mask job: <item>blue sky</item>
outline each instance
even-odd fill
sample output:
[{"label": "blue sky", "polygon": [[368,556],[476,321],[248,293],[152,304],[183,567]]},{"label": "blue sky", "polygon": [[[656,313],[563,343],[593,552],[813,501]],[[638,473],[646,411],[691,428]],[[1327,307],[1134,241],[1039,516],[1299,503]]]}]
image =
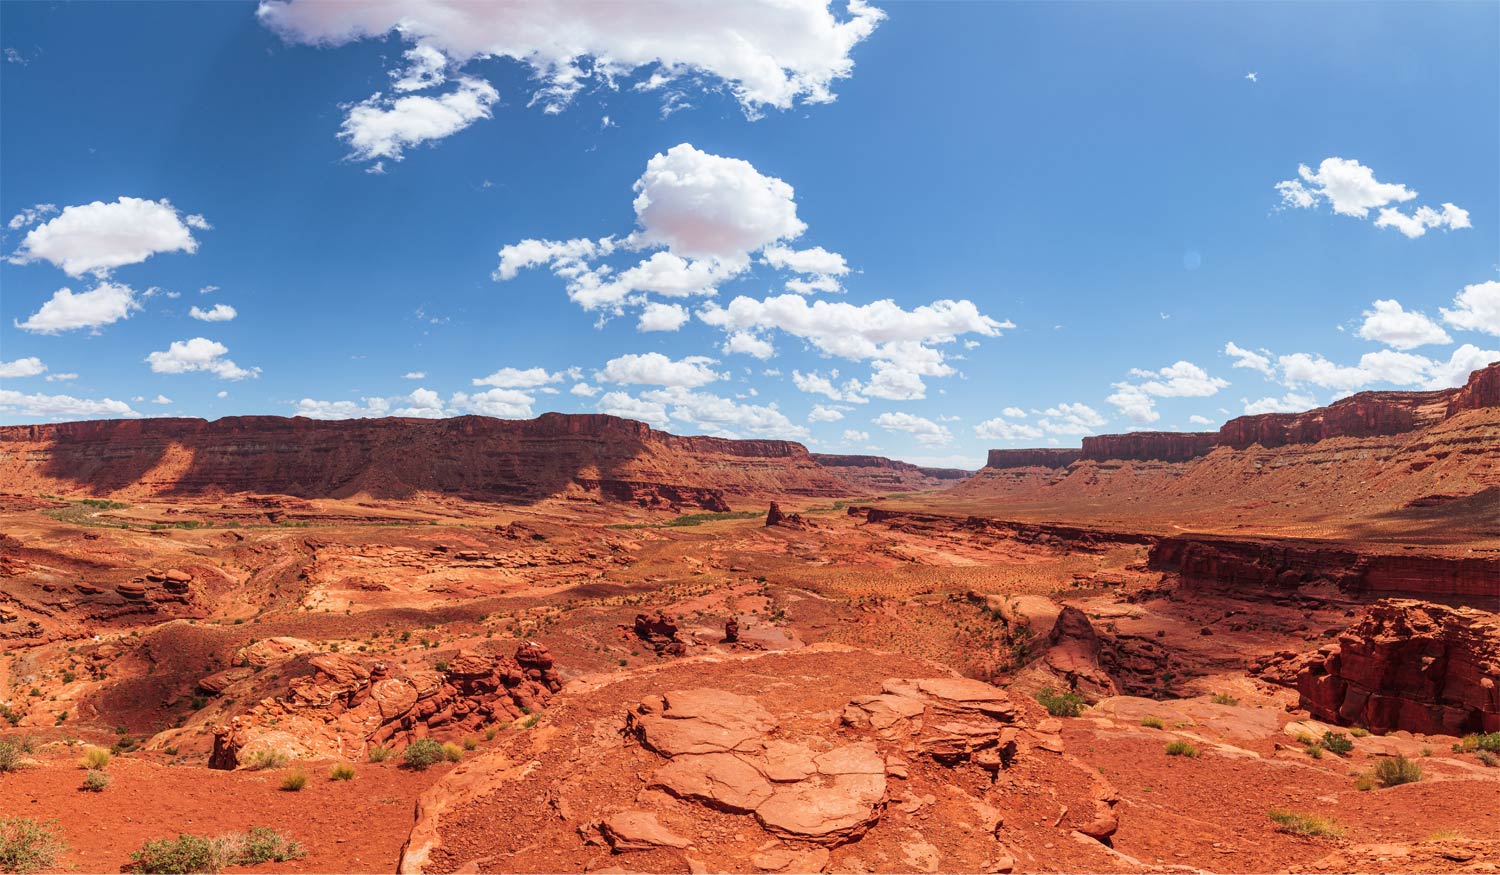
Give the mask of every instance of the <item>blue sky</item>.
[{"label": "blue sky", "polygon": [[11,3],[0,5],[0,254],[0,423],[142,415],[532,415],[550,410],[630,414],[676,432],[795,438],[819,450],[978,465],[987,447],[1075,445],[1083,434],[1145,429],[1206,430],[1245,412],[1304,409],[1362,389],[1445,387],[1500,351],[1500,7],[1493,4],[1147,4],[891,3],[782,6],[662,2],[657,14],[602,22],[597,8],[525,3],[456,23],[440,3],[402,0],[405,31],[371,5],[290,3]]}]

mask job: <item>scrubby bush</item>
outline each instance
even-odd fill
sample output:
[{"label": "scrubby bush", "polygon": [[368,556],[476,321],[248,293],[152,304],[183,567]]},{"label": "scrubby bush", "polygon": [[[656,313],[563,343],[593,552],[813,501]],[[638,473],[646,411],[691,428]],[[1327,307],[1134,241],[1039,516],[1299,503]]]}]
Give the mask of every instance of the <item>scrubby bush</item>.
[{"label": "scrubby bush", "polygon": [[86,791],[98,792],[102,791],[108,787],[111,781],[110,776],[105,772],[99,769],[89,769],[86,773],[85,777],[80,788]]},{"label": "scrubby bush", "polygon": [[1476,755],[1481,764],[1487,767],[1500,767],[1500,756],[1487,750],[1478,750]]},{"label": "scrubby bush", "polygon": [[498,727],[491,725],[485,729],[484,736],[486,741],[493,741],[499,732]]},{"label": "scrubby bush", "polygon": [[389,745],[378,744],[371,746],[368,752],[368,757],[371,762],[383,762],[390,758],[395,751]]},{"label": "scrubby bush", "polygon": [[1083,697],[1075,692],[1070,691],[1058,692],[1052,687],[1045,687],[1035,693],[1035,698],[1047,711],[1053,717],[1078,717],[1087,704]]},{"label": "scrubby bush", "polygon": [[1330,752],[1340,756],[1344,756],[1352,752],[1354,748],[1353,740],[1347,735],[1326,730],[1321,739],[1321,746]]},{"label": "scrubby bush", "polygon": [[1315,759],[1321,759],[1323,755],[1324,751],[1322,747],[1315,743],[1304,748],[1304,752],[1311,757]]},{"label": "scrubby bush", "polygon": [[10,741],[0,741],[0,773],[13,772],[23,767],[23,753],[20,746]]},{"label": "scrubby bush", "polygon": [[457,763],[463,759],[464,751],[460,746],[451,742],[441,744],[441,750],[443,758],[449,762]]},{"label": "scrubby bush", "polygon": [[11,873],[29,873],[55,869],[58,857],[67,847],[59,838],[55,820],[43,822],[24,817],[0,817],[0,872]]},{"label": "scrubby bush", "polygon": [[336,781],[347,781],[353,779],[355,775],[355,771],[352,765],[339,763],[333,766],[330,771],[330,779]]},{"label": "scrubby bush", "polygon": [[1184,756],[1192,758],[1197,758],[1200,754],[1199,749],[1191,743],[1181,740],[1175,740],[1167,744],[1165,748],[1166,754],[1172,756]]},{"label": "scrubby bush", "polygon": [[142,875],[190,875],[194,873],[218,873],[226,866],[253,865],[269,862],[285,862],[305,856],[305,851],[299,843],[286,838],[268,827],[252,827],[247,833],[213,838],[181,833],[176,839],[162,839],[147,842],[141,849],[133,853],[128,871]]},{"label": "scrubby bush", "polygon": [[282,768],[290,762],[290,756],[286,752],[267,748],[256,752],[250,757],[249,764],[250,768],[256,770],[266,770]]},{"label": "scrubby bush", "polygon": [[101,770],[106,768],[110,762],[112,757],[111,751],[101,747],[90,745],[85,748],[84,754],[80,762],[80,767],[92,770]]},{"label": "scrubby bush", "polygon": [[1301,836],[1332,838],[1342,836],[1345,830],[1331,819],[1307,814],[1302,814],[1273,808],[1267,815],[1277,824],[1278,831]]},{"label": "scrubby bush", "polygon": [[403,758],[406,766],[416,770],[423,770],[441,761],[445,758],[443,746],[434,740],[424,738],[411,742],[404,751]]},{"label": "scrubby bush", "polygon": [[1382,785],[1389,787],[1420,781],[1422,777],[1422,766],[1417,763],[1401,755],[1394,758],[1383,759],[1375,765],[1375,776]]},{"label": "scrubby bush", "polygon": [[1356,738],[1368,737],[1371,734],[1369,730],[1363,727],[1357,726],[1352,726],[1349,730],[1349,734]]},{"label": "scrubby bush", "polygon": [[1228,694],[1218,693],[1211,698],[1211,702],[1215,704],[1231,706],[1235,706],[1239,704],[1239,700],[1235,697]]},{"label": "scrubby bush", "polygon": [[1360,775],[1355,782],[1355,789],[1362,792],[1369,791],[1375,788],[1376,782],[1372,776],[1368,775]]},{"label": "scrubby bush", "polygon": [[1164,721],[1158,716],[1150,715],[1143,718],[1140,722],[1142,726],[1155,729],[1164,729]]},{"label": "scrubby bush", "polygon": [[285,837],[266,826],[253,827],[244,835],[232,841],[231,846],[233,865],[253,865],[269,862],[285,862],[303,857],[307,854],[301,844]]},{"label": "scrubby bush", "polygon": [[142,875],[191,875],[195,873],[216,873],[229,863],[229,850],[224,840],[180,833],[176,839],[164,839],[149,841],[131,855],[130,872]]},{"label": "scrubby bush", "polygon": [[298,792],[302,790],[306,784],[307,780],[307,774],[298,768],[284,776],[280,784],[280,789],[289,792]]}]

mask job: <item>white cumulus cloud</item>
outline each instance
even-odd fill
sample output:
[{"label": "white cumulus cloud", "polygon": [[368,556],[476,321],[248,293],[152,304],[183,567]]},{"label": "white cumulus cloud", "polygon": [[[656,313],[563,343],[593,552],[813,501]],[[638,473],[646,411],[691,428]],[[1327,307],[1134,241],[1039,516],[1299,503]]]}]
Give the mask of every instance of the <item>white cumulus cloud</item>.
[{"label": "white cumulus cloud", "polygon": [[221,322],[233,320],[237,315],[235,308],[227,304],[220,303],[207,310],[194,306],[190,308],[189,315],[194,319],[209,322]]},{"label": "white cumulus cloud", "polygon": [[1476,331],[1500,337],[1500,281],[1487,281],[1482,283],[1468,285],[1455,296],[1453,309],[1444,308],[1440,310],[1444,322],[1457,329]]},{"label": "white cumulus cloud", "polygon": [[561,373],[550,373],[540,366],[526,369],[518,369],[510,367],[504,367],[487,376],[473,379],[471,383],[475,386],[490,386],[500,388],[534,388],[562,381],[565,375]]},{"label": "white cumulus cloud", "polygon": [[13,416],[46,418],[111,417],[136,417],[140,415],[126,403],[107,398],[97,400],[81,399],[66,395],[26,394],[14,390],[0,389],[0,412]]},{"label": "white cumulus cloud", "polygon": [[122,284],[102,282],[92,290],[76,294],[67,288],[60,289],[36,312],[25,321],[15,323],[18,328],[35,333],[52,334],[85,328],[95,331],[101,327],[129,317],[131,313],[142,309],[133,290]]},{"label": "white cumulus cloud", "polygon": [[642,307],[637,328],[640,332],[663,331],[678,331],[690,318],[687,309],[678,304],[665,304],[657,302],[649,302]]},{"label": "white cumulus cloud", "polygon": [[339,134],[352,150],[352,157],[358,160],[390,159],[396,161],[402,160],[407,149],[425,142],[448,137],[468,127],[478,120],[490,118],[492,105],[500,98],[496,89],[484,80],[463,76],[454,90],[435,96],[408,94],[393,98],[377,94],[349,107]]},{"label": "white cumulus cloud", "polygon": [[1378,210],[1377,227],[1394,227],[1409,238],[1421,237],[1431,228],[1463,229],[1471,227],[1468,211],[1449,203],[1443,203],[1440,210],[1422,205],[1409,214],[1390,204],[1409,202],[1419,194],[1402,184],[1384,183],[1376,180],[1372,169],[1350,159],[1331,157],[1322,161],[1316,171],[1306,165],[1299,165],[1298,178],[1279,182],[1275,187],[1282,197],[1282,208],[1309,209],[1326,202],[1336,214],[1366,219],[1372,209]]},{"label": "white cumulus cloud", "polygon": [[191,231],[211,228],[201,216],[183,215],[166,199],[157,201],[123,196],[112,203],[100,202],[65,207],[57,217],[31,228],[10,261],[22,264],[41,260],[50,262],[74,278],[86,274],[104,278],[118,267],[142,262],[154,254],[179,251],[193,253],[199,246]]},{"label": "white cumulus cloud", "polygon": [[608,382],[620,384],[639,384],[686,388],[695,388],[721,379],[725,376],[709,367],[715,363],[714,359],[701,356],[690,356],[680,360],[673,360],[660,353],[652,352],[641,354],[626,354],[607,361],[599,377]]},{"label": "white cumulus cloud", "polygon": [[16,378],[36,376],[45,372],[48,368],[39,357],[26,357],[8,361],[0,361],[0,378]]},{"label": "white cumulus cloud", "polygon": [[172,342],[167,350],[151,352],[145,359],[154,373],[179,374],[194,372],[206,372],[225,380],[238,380],[259,377],[260,368],[242,368],[227,358],[228,348],[222,344],[199,336],[189,340]]},{"label": "white cumulus cloud", "polygon": [[872,423],[888,431],[909,433],[918,443],[929,446],[949,444],[953,437],[946,427],[925,418],[904,412],[886,412],[874,418]]},{"label": "white cumulus cloud", "polygon": [[420,90],[442,82],[444,61],[459,68],[473,59],[506,58],[527,65],[540,87],[530,100],[552,113],[561,111],[590,82],[613,88],[622,80],[644,72],[633,88],[665,91],[669,102],[682,102],[686,88],[727,89],[752,118],[766,107],[785,109],[797,104],[833,101],[833,84],[853,73],[852,49],[871,34],[885,14],[859,0],[849,2],[839,17],[825,0],[652,0],[646,4],[555,0],[548,2],[457,2],[453,0],[388,0],[384,2],[311,2],[307,0],[264,0],[258,10],[258,18],[288,42],[332,47],[363,39],[382,39],[393,31],[421,51],[407,53],[405,67],[396,74],[398,90]]}]

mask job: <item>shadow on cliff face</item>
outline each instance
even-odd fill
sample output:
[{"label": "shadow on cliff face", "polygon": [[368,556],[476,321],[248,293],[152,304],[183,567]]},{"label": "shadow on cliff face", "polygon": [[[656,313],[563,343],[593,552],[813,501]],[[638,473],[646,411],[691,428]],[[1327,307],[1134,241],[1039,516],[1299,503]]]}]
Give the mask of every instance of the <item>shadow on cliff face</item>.
[{"label": "shadow on cliff face", "polygon": [[1372,514],[1366,519],[1346,522],[1347,537],[1354,540],[1380,542],[1395,539],[1404,543],[1443,545],[1452,544],[1466,534],[1477,540],[1500,538],[1500,487],[1488,487],[1476,493],[1464,496],[1435,495],[1420,499],[1406,507]]},{"label": "shadow on cliff face", "polygon": [[[681,437],[655,431],[641,422],[604,415],[548,414],[522,421],[470,416],[439,420],[392,418],[332,422],[280,417],[230,417],[211,422],[195,419],[103,421],[0,429],[0,446],[9,446],[9,459],[0,460],[17,485],[43,492],[64,483],[102,496],[119,492],[167,497],[243,493],[280,494],[303,498],[347,498],[361,494],[380,499],[408,499],[420,493],[448,494],[469,500],[529,504],[573,490],[644,506],[698,507],[714,511],[730,509],[719,490],[749,492],[769,486],[796,493],[797,464],[818,470],[801,444],[779,441],[735,441],[706,437]],[[824,471],[828,483],[812,483],[806,494],[848,493]],[[26,458],[46,457],[33,467]]]},{"label": "shadow on cliff face", "polygon": [[471,416],[442,420],[390,418],[332,423],[299,418],[231,417],[210,422],[196,419],[159,419],[88,422],[6,429],[5,442],[31,444],[22,453],[47,452],[39,473],[44,481],[63,482],[99,495],[136,491],[165,497],[230,493],[270,493],[306,498],[348,498],[359,494],[381,499],[409,499],[422,492],[451,494],[472,500],[527,504],[561,493],[576,483],[607,484],[633,479],[653,432],[643,424],[607,416],[566,416],[551,414],[526,422]]}]

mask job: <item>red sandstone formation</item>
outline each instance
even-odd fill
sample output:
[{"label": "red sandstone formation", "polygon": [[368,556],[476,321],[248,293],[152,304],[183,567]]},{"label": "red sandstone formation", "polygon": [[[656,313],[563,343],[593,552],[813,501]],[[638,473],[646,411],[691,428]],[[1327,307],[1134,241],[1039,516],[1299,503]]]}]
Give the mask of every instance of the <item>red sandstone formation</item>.
[{"label": "red sandstone formation", "polygon": [[651,647],[658,655],[679,656],[687,652],[687,643],[679,638],[679,629],[678,624],[659,611],[655,615],[639,614],[635,617],[633,628],[634,634],[643,642]]},{"label": "red sandstone formation", "polygon": [[[511,720],[540,709],[550,695],[562,687],[550,654],[540,643],[522,643],[511,660],[462,650],[442,671],[393,672],[385,662],[369,664],[341,654],[320,654],[307,660],[313,673],[290,679],[288,694],[267,699],[215,729],[210,768],[231,769],[254,762],[263,752],[278,752],[290,758],[362,758],[368,745],[426,737],[432,734],[455,735],[474,730],[490,722]],[[199,687],[225,689],[225,678],[215,675],[201,681]]]},{"label": "red sandstone formation", "polygon": [[819,465],[848,482],[873,492],[892,492],[944,488],[973,475],[971,470],[923,467],[874,455],[837,455],[813,453],[812,457]]},{"label": "red sandstone formation", "polygon": [[1033,467],[1052,468],[1065,468],[1082,457],[1082,450],[1061,448],[1033,448],[1029,449],[993,449],[989,451],[986,467],[994,469],[1004,469]]},{"label": "red sandstone formation", "polygon": [[1477,604],[1493,602],[1500,593],[1500,558],[1473,556],[1450,556],[1409,552],[1389,553],[1358,550],[1346,544],[1186,535],[1159,539],[1151,547],[1148,560],[1151,569],[1179,573],[1188,583],[1205,580],[1233,587],[1290,590],[1305,584],[1330,583],[1350,593],[1395,594],[1464,599]]},{"label": "red sandstone formation", "polygon": [[1218,437],[1213,433],[1136,432],[1125,434],[1083,437],[1081,458],[1098,461],[1119,459],[1152,460],[1175,462],[1186,461],[1205,454],[1214,448]]},{"label": "red sandstone formation", "polygon": [[1398,730],[1459,735],[1470,732],[1500,732],[1500,615],[1468,608],[1452,608],[1411,600],[1388,599],[1372,605],[1361,620],[1338,636],[1337,642],[1304,667],[1296,682],[1302,705],[1317,718],[1343,724],[1361,725],[1379,733]]},{"label": "red sandstone formation", "polygon": [[277,493],[306,497],[405,497],[420,493],[444,493],[484,500],[531,501],[571,491],[644,505],[727,510],[725,497],[771,495],[834,496],[856,494],[859,490],[820,466],[801,444],[785,441],[682,437],[654,430],[642,423],[604,415],[547,414],[520,422],[471,415],[443,420],[396,418],[332,421],[270,417],[231,417],[213,421],[169,418],[0,427],[0,478],[13,490],[134,496],[234,493]]},{"label": "red sandstone formation", "polygon": [[775,527],[802,528],[808,525],[800,513],[784,513],[777,502],[770,503],[765,522],[765,527]]},{"label": "red sandstone formation", "polygon": [[[1230,420],[1216,432],[1142,432],[1084,437],[1079,458],[1097,461],[1126,460],[1186,461],[1205,455],[1220,445],[1242,450],[1257,444],[1265,448],[1314,443],[1336,437],[1369,437],[1398,435],[1431,426],[1465,411],[1500,406],[1500,362],[1472,372],[1465,387],[1427,392],[1361,392],[1326,406],[1300,413],[1279,413],[1244,416]],[[1032,450],[992,450],[988,467],[997,469],[1037,465],[1062,468],[1073,461],[1045,464],[1045,459],[1074,451],[1038,449]]]}]

